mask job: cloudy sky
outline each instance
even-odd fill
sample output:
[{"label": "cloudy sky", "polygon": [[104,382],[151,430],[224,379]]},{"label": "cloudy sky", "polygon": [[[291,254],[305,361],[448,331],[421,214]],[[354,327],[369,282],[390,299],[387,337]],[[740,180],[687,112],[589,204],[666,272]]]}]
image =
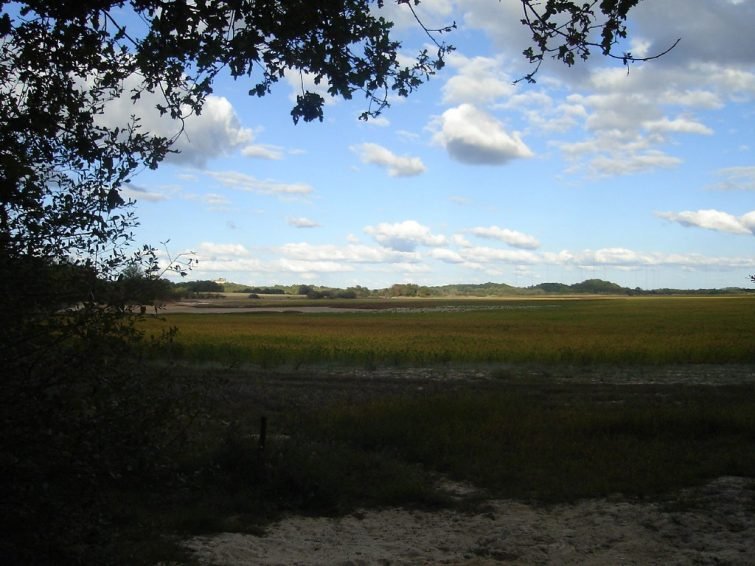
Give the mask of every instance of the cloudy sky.
[{"label": "cloudy sky", "polygon": [[[249,83],[220,80],[202,115],[189,120],[175,154],[156,171],[144,171],[133,178],[126,193],[137,201],[137,240],[156,244],[168,239],[171,254],[193,250],[200,262],[190,279],[225,279],[255,285],[307,283],[344,287],[357,284],[376,289],[401,282],[432,285],[494,281],[523,286],[552,281],[571,283],[598,277],[636,288],[747,286],[755,267],[755,21],[755,0],[646,0],[632,12],[630,52],[638,56],[656,54],[681,38],[679,45],[662,59],[626,67],[596,55],[589,63],[569,69],[552,62],[543,66],[534,85],[512,82],[530,70],[520,52],[528,45],[527,30],[519,25],[521,5],[517,0],[423,0],[420,13],[427,24],[459,24],[447,40],[457,48],[441,73],[406,100],[395,100],[381,118],[365,123],[356,119],[366,108],[366,101],[328,101],[324,123],[293,125],[289,113],[302,80],[297,74],[279,83],[265,100],[248,97]],[[383,12],[395,21],[409,58],[426,41],[405,9],[389,6]],[[151,130],[168,134],[170,128],[145,111],[145,122]]]}]

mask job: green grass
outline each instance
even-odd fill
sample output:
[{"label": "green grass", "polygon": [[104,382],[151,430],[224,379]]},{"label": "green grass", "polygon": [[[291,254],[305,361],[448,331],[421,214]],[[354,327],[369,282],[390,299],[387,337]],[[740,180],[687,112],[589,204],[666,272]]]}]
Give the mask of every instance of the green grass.
[{"label": "green grass", "polygon": [[[490,382],[484,389],[472,384],[451,393],[428,394],[412,390],[359,402],[345,401],[302,407],[297,403],[274,410],[235,397],[230,401],[220,396],[208,407],[209,417],[167,483],[156,492],[141,488],[113,495],[123,510],[119,552],[133,539],[154,562],[168,558],[183,561],[186,557],[169,542],[197,534],[233,531],[256,533],[283,514],[338,515],[366,508],[402,506],[430,509],[455,505],[466,511],[485,500],[455,501],[436,486],[438,477],[470,482],[491,496],[547,504],[620,494],[627,497],[663,500],[678,490],[724,475],[755,477],[755,386],[550,384],[523,380]],[[264,453],[258,450],[256,434],[262,413],[268,416],[268,440]]]},{"label": "green grass", "polygon": [[[285,513],[340,514],[360,508],[400,505],[426,507],[457,504],[435,488],[439,474],[484,488],[489,495],[548,504],[613,494],[660,500],[678,489],[724,475],[755,477],[755,385],[611,385],[576,381],[569,383],[529,382],[514,365],[505,369],[507,378],[432,394],[411,389],[361,401],[308,403],[281,401],[273,387],[271,399],[265,399],[265,379],[277,379],[246,367],[236,371],[261,387],[245,387],[246,397],[234,393],[233,382],[222,383],[224,370],[210,364],[202,381],[216,394],[207,409],[210,417],[175,476],[181,479],[157,493],[126,494],[132,516],[123,521],[178,535],[225,531],[252,531]],[[172,353],[160,351],[153,354],[200,362],[255,363],[264,366],[334,363],[363,367],[478,362],[529,362],[572,365],[578,373],[582,364],[755,363],[754,297],[730,298],[649,298],[489,302],[500,309],[439,312],[370,312],[350,314],[212,314],[167,316],[167,321],[145,320],[151,332],[175,324],[179,331]],[[264,453],[258,452],[254,437],[261,414],[268,415],[270,440]],[[584,367],[592,375],[606,366]]]},{"label": "green grass", "polygon": [[455,505],[467,509],[485,500],[454,501],[436,487],[438,477],[470,482],[491,496],[548,504],[614,495],[662,500],[677,490],[724,475],[755,476],[755,386],[621,386],[571,385],[567,387],[519,384],[480,392],[471,387],[461,392],[423,397],[400,395],[355,404],[339,403],[302,412],[288,410],[270,417],[268,430],[271,436],[262,454],[252,434],[258,427],[256,412],[240,412],[232,426],[216,421],[202,450],[187,455],[184,486],[156,494],[141,493],[129,499],[129,510],[140,524],[150,524],[158,531],[187,535],[227,531],[254,532],[282,514],[337,515],[364,508],[404,506],[428,509]]},{"label": "green grass", "polygon": [[494,394],[469,391],[462,395],[441,395],[428,399],[398,399],[378,401],[362,406],[340,406],[318,414],[309,427],[334,442],[344,443],[360,451],[380,453],[418,464],[490,490],[495,495],[551,502],[619,493],[631,496],[653,496],[684,485],[727,474],[755,476],[755,391],[750,387],[719,392],[708,387],[676,395],[673,402],[606,403],[579,399],[575,394],[568,404],[556,404],[546,398],[523,397],[520,392],[502,391]]},{"label": "green grass", "polygon": [[[514,301],[443,301],[445,306],[453,304],[463,307],[495,306],[496,309],[442,312],[386,312],[376,309],[358,313],[327,314],[299,313],[178,314],[167,316],[162,325],[174,325],[180,330],[171,355],[195,362],[254,363],[267,367],[285,364],[338,363],[366,366],[383,365],[418,365],[452,363],[537,362],[560,364],[603,363],[747,363],[755,361],[755,335],[750,327],[755,315],[755,297],[726,297],[722,298],[645,298]],[[147,320],[148,330],[157,332],[161,323]]]}]

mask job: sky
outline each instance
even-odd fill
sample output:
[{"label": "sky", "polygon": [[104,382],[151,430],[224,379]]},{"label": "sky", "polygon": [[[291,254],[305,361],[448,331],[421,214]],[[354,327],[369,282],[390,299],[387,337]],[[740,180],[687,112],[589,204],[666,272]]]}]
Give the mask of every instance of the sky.
[{"label": "sky", "polygon": [[[133,177],[124,194],[136,200],[136,242],[152,244],[174,256],[191,251],[198,262],[188,279],[220,279],[251,285],[310,284],[338,287],[359,285],[374,289],[405,282],[426,285],[496,282],[524,287],[546,282],[572,283],[599,277],[634,289],[748,287],[755,270],[755,7],[755,0],[645,0],[630,13],[628,44],[618,49],[645,57],[664,51],[680,37],[679,45],[661,59],[626,66],[598,55],[571,68],[548,60],[539,71],[536,84],[513,83],[532,69],[521,53],[529,44],[528,30],[521,25],[521,3],[516,0],[423,0],[418,12],[428,26],[456,23],[457,29],[443,38],[456,47],[445,68],[407,99],[394,98],[383,115],[366,123],[357,118],[367,107],[367,100],[327,100],[324,122],[292,124],[290,112],[303,81],[297,72],[278,83],[267,98],[249,97],[250,82],[219,78],[201,116],[190,117],[172,155],[155,171],[143,171]],[[395,22],[403,56],[412,57],[428,42],[406,8],[388,4],[380,13]],[[163,134],[176,127],[142,108],[144,128]],[[135,109],[116,105],[107,110],[112,116]]]}]

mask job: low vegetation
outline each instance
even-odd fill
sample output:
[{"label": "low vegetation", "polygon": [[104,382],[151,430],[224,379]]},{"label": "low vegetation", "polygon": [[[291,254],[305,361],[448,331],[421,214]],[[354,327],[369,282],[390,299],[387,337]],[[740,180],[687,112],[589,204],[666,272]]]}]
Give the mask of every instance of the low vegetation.
[{"label": "low vegetation", "polygon": [[[163,531],[188,534],[229,531],[256,532],[270,520],[287,513],[330,515],[352,512],[360,508],[400,505],[425,508],[484,505],[484,497],[507,497],[539,504],[570,502],[587,497],[618,496],[667,500],[677,506],[686,502],[673,499],[674,490],[724,475],[755,476],[755,389],[751,386],[677,386],[639,385],[611,386],[575,383],[563,386],[517,380],[482,387],[467,386],[450,393],[419,394],[410,390],[357,402],[293,403],[277,410],[246,399],[217,405],[213,428],[206,431],[208,443],[191,455],[184,487],[155,494],[140,494],[141,512]],[[457,502],[442,490],[439,478],[468,482],[483,490],[477,498]],[[263,451],[259,446],[259,417],[268,415],[267,441]]]},{"label": "low vegetation", "polygon": [[[751,384],[619,385],[610,379],[615,368],[670,364],[755,364],[755,340],[748,326],[755,313],[755,297],[734,297],[614,298],[335,300],[317,304],[358,307],[360,312],[322,313],[211,313],[213,304],[229,305],[230,299],[209,299],[202,314],[170,314],[160,317],[135,317],[132,322],[157,340],[139,342],[147,356],[108,374],[123,393],[103,398],[92,420],[88,405],[61,414],[82,415],[82,421],[67,423],[66,443],[47,443],[62,450],[44,470],[52,487],[36,476],[34,514],[20,496],[13,503],[26,514],[5,525],[7,535],[39,557],[66,557],[59,562],[150,564],[173,561],[191,563],[179,541],[193,534],[226,531],[260,532],[271,520],[289,513],[340,514],[361,508],[400,505],[427,508],[484,505],[484,497],[507,497],[545,504],[618,494],[625,497],[665,499],[677,489],[723,475],[755,476],[755,387]],[[505,362],[498,379],[483,382],[401,381],[414,365],[431,372]],[[573,367],[574,382],[533,380],[519,369],[532,364],[545,368]],[[469,482],[482,490],[479,499],[455,500],[439,488],[438,478]],[[111,459],[99,470],[69,457],[80,449],[69,442],[102,443],[95,452]],[[370,369],[390,367],[396,376],[390,389],[372,382]],[[84,473],[99,475],[73,484],[97,489],[71,491],[65,478]],[[312,304],[306,299],[261,298],[255,304]],[[353,375],[336,384],[326,376],[331,366]],[[259,443],[261,418],[268,424],[264,447]],[[37,525],[55,525],[58,531],[34,531]],[[47,501],[50,518],[38,518]],[[32,556],[16,550],[19,563]]]},{"label": "low vegetation", "polygon": [[175,357],[198,362],[251,363],[267,366],[338,363],[361,366],[520,362],[587,364],[600,363],[642,364],[755,362],[755,342],[750,327],[755,311],[755,296],[715,298],[646,298],[512,301],[500,300],[476,301],[360,302],[363,312],[333,313],[277,313],[179,314],[166,316],[164,321],[147,321],[153,332],[170,324],[180,331],[171,353]]}]

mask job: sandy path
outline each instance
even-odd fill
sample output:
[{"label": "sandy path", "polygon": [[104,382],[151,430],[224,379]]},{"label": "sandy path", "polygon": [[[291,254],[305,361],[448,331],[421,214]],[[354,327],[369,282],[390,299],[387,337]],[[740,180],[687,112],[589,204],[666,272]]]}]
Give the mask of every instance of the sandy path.
[{"label": "sandy path", "polygon": [[680,492],[684,504],[633,502],[620,499],[586,500],[573,505],[538,507],[505,500],[488,501],[480,511],[467,513],[446,510],[435,512],[395,509],[359,512],[343,518],[320,518],[292,517],[271,525],[264,536],[230,533],[192,539],[186,543],[201,563],[234,566],[246,565],[499,564],[571,564],[592,565],[615,564],[755,564],[755,482],[750,479],[724,476],[705,486]]}]

